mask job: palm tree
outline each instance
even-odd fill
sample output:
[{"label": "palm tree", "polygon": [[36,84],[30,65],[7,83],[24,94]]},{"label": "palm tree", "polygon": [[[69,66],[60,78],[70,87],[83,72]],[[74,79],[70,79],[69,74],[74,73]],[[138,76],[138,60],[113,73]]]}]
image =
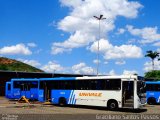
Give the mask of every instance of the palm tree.
[{"label": "palm tree", "polygon": [[[144,56],[146,57],[150,57],[152,60],[152,67],[154,71],[154,60],[157,56],[158,58],[160,53],[159,53],[155,51],[150,50],[146,52],[148,53]],[[160,58],[158,59],[159,61],[160,59]]]}]

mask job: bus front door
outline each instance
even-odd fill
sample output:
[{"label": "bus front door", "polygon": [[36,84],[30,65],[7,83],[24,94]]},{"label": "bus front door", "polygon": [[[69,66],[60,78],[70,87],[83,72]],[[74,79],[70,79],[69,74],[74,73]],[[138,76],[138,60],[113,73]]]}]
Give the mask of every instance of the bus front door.
[{"label": "bus front door", "polygon": [[49,102],[51,101],[51,94],[50,83],[46,81],[44,83],[44,101]]},{"label": "bus front door", "polygon": [[133,108],[134,106],[134,82],[132,81],[123,81],[122,86],[122,106],[128,108]]}]

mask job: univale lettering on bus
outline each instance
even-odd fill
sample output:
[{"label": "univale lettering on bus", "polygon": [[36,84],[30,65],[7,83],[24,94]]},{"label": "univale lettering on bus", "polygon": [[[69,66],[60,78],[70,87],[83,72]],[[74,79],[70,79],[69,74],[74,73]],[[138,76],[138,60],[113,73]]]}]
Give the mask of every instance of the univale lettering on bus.
[{"label": "univale lettering on bus", "polygon": [[88,96],[101,97],[102,95],[102,93],[86,93],[83,92],[79,93],[79,96]]}]

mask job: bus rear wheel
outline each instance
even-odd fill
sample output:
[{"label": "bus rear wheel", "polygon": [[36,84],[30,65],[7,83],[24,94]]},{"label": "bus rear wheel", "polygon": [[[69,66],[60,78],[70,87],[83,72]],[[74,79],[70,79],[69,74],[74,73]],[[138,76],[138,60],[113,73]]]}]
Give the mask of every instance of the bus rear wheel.
[{"label": "bus rear wheel", "polygon": [[66,104],[66,100],[63,96],[62,98],[59,98],[59,105],[61,106],[65,106]]},{"label": "bus rear wheel", "polygon": [[118,104],[116,100],[112,100],[108,101],[108,102],[107,106],[109,110],[117,110],[118,108]]},{"label": "bus rear wheel", "polygon": [[149,105],[153,105],[157,103],[156,102],[155,98],[148,98],[147,102]]}]

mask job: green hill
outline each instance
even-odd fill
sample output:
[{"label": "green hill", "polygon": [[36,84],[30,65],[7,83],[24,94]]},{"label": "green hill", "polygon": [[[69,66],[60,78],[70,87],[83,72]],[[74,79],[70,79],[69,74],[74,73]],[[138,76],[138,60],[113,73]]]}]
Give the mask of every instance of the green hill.
[{"label": "green hill", "polygon": [[0,57],[0,70],[12,71],[16,71],[19,72],[17,71],[24,72],[45,72],[41,70],[32,66],[19,61],[3,57]]}]

